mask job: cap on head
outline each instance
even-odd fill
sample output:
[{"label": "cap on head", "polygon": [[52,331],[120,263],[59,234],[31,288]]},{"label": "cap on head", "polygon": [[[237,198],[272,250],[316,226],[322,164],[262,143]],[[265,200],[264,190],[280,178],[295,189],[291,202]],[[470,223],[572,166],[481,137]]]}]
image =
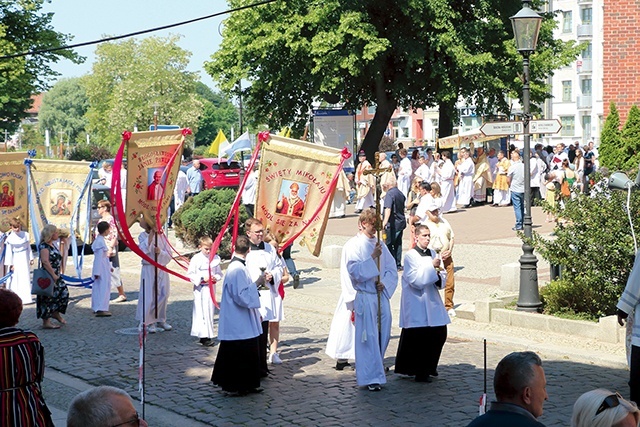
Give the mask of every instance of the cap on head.
[{"label": "cap on head", "polygon": [[366,154],[364,150],[359,150],[358,156],[361,157],[366,157]]}]

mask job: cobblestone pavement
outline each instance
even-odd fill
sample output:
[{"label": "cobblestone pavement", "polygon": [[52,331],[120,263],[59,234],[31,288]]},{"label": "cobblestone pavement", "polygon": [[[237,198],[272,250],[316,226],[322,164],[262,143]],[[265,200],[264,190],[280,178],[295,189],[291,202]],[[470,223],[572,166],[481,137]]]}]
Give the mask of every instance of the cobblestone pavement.
[{"label": "cobblestone pavement", "polygon": [[[145,417],[152,426],[249,425],[341,425],[403,425],[464,426],[476,416],[478,400],[483,390],[483,338],[487,338],[488,394],[493,397],[491,384],[493,369],[499,360],[511,351],[534,350],[542,356],[548,384],[549,400],[540,421],[549,426],[568,426],[573,402],[584,391],[602,386],[628,394],[624,352],[620,345],[610,345],[566,336],[561,333],[543,333],[514,328],[483,324],[456,318],[450,326],[439,369],[439,377],[431,384],[417,383],[393,374],[394,358],[399,338],[398,319],[399,290],[392,300],[394,315],[392,339],[384,361],[391,369],[382,392],[374,393],[356,387],[354,372],[333,370],[334,361],[324,354],[327,334],[339,292],[338,269],[322,268],[322,262],[298,248],[293,254],[301,274],[302,288],[295,290],[288,286],[285,301],[286,320],[281,324],[281,365],[272,367],[270,377],[263,381],[264,393],[240,398],[226,396],[209,382],[217,348],[203,348],[190,336],[192,301],[191,286],[173,280],[167,319],[176,329],[149,336],[146,349],[146,394]],[[121,387],[138,399],[138,336],[129,334],[136,328],[135,313],[139,275],[139,261],[133,253],[122,253],[123,277],[129,301],[111,305],[112,318],[94,318],[90,309],[90,290],[73,288],[67,316],[68,325],[59,330],[42,330],[35,316],[35,305],[26,306],[19,326],[34,329],[45,346],[47,369],[44,387],[46,401],[57,410],[57,425],[63,425],[64,413],[74,395],[87,386],[105,384]],[[517,260],[521,253],[521,243],[511,231],[512,209],[481,207],[449,216],[458,236],[454,256],[457,268],[457,303],[499,293],[500,265]],[[325,244],[341,244],[355,232],[355,216],[343,219],[330,220]],[[534,211],[534,219],[544,217],[540,211]],[[545,276],[545,267],[540,265],[540,276]]]}]

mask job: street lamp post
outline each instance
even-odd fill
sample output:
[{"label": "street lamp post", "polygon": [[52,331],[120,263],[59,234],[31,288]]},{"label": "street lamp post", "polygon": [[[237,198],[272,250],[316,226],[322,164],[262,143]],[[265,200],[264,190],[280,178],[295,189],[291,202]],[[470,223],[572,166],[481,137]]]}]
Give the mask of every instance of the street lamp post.
[{"label": "street lamp post", "polygon": [[532,236],[531,197],[531,186],[530,181],[531,177],[530,162],[531,155],[529,125],[531,120],[530,109],[530,82],[529,57],[535,50],[542,20],[541,16],[529,7],[530,0],[523,0],[523,7],[515,16],[511,17],[517,47],[523,58],[523,94],[522,98],[523,104],[524,150],[523,154],[525,187],[524,202],[525,209],[523,221],[525,240],[522,247],[523,253],[520,259],[520,274],[519,297],[517,303],[517,310],[535,312],[540,310],[542,305],[539,296],[537,266],[537,259],[533,252],[533,247],[528,243]]}]

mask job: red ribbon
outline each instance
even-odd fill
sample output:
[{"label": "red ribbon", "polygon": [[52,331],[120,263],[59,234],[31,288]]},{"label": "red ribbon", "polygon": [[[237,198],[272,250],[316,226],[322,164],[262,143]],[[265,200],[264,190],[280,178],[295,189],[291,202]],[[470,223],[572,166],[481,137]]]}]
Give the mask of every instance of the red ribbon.
[{"label": "red ribbon", "polygon": [[258,133],[258,141],[261,142],[266,142],[269,140],[270,136],[270,135],[269,131],[262,131]]}]

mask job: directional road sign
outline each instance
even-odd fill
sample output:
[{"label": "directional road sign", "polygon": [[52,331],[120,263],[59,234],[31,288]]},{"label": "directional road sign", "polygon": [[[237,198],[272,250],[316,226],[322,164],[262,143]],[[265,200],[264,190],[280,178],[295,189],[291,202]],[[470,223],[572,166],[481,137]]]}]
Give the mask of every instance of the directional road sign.
[{"label": "directional road sign", "polygon": [[524,127],[522,121],[502,121],[500,122],[489,122],[485,123],[481,126],[480,131],[486,136],[496,136],[518,134],[522,134]]},{"label": "directional road sign", "polygon": [[529,127],[530,133],[535,134],[553,134],[557,133],[561,130],[562,126],[558,119],[550,119],[546,120],[532,120]]}]

